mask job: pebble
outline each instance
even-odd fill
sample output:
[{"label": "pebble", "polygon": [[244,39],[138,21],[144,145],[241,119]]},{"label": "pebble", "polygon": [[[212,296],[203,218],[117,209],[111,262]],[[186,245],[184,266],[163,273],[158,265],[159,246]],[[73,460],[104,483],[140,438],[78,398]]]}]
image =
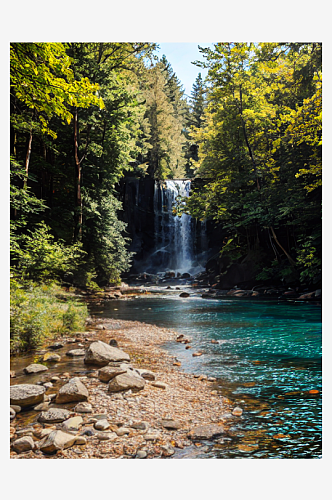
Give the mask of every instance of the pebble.
[{"label": "pebble", "polygon": [[240,416],[244,413],[243,412],[242,408],[238,407],[235,407],[232,412],[233,415],[236,416]]},{"label": "pebble", "polygon": [[157,382],[152,382],[151,385],[155,387],[163,389],[167,389],[167,387],[168,387],[166,383],[159,381],[155,381]]},{"label": "pebble", "polygon": [[144,450],[139,450],[137,453],[135,458],[139,459],[143,459],[147,457],[147,452]]}]

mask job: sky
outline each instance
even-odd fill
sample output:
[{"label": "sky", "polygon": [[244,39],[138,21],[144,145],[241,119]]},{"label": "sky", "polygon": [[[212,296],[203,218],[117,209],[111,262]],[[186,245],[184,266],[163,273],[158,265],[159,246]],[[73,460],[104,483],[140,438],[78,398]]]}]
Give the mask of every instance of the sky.
[{"label": "sky", "polygon": [[160,59],[164,54],[171,65],[178,78],[181,82],[185,90],[185,95],[190,96],[192,89],[192,87],[197,77],[199,72],[202,74],[203,80],[207,73],[207,70],[196,66],[191,63],[196,60],[205,60],[198,49],[198,44],[202,47],[212,47],[212,43],[188,42],[172,42],[162,43],[156,42],[161,48],[155,53]]}]

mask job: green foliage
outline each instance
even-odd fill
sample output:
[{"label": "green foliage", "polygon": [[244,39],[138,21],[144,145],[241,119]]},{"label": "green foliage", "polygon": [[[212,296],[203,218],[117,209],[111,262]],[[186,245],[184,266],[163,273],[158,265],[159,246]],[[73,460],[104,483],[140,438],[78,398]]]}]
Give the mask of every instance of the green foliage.
[{"label": "green foliage", "polygon": [[88,312],[85,304],[81,304],[74,298],[63,292],[60,287],[53,285],[37,285],[36,283],[22,280],[11,276],[10,328],[10,344],[11,352],[24,351],[34,349],[40,346],[46,341],[51,339],[56,335],[73,332],[84,328]]}]

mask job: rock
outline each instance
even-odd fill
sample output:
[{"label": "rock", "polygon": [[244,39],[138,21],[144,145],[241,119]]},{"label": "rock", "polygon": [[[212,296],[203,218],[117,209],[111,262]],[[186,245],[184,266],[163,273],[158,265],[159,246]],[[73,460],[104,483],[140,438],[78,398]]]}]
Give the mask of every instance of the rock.
[{"label": "rock", "polygon": [[122,374],[127,372],[127,369],[111,366],[105,366],[98,371],[98,377],[100,381],[104,382],[108,382],[115,377]]},{"label": "rock", "polygon": [[86,445],[87,443],[87,439],[85,437],[81,436],[77,436],[75,440],[75,445]]},{"label": "rock", "polygon": [[83,432],[81,432],[81,436],[88,435],[86,436],[91,436],[95,435],[95,433],[94,429],[90,428],[87,428],[86,430],[85,428]]},{"label": "rock", "polygon": [[73,446],[77,438],[75,435],[69,434],[64,432],[60,430],[54,430],[47,436],[43,440],[38,443],[38,447],[43,453],[50,454],[54,453],[59,450],[65,449]]},{"label": "rock", "polygon": [[110,428],[110,423],[105,419],[101,419],[103,420],[99,420],[94,424],[94,428],[97,430],[104,431]]},{"label": "rock", "polygon": [[243,412],[242,408],[238,407],[235,407],[232,412],[232,415],[237,416],[241,416]]},{"label": "rock", "polygon": [[74,411],[78,413],[92,413],[92,406],[90,403],[82,402],[80,403],[79,403],[75,406]]},{"label": "rock", "polygon": [[21,407],[17,405],[10,405],[11,408],[17,413],[19,413],[21,411]]},{"label": "rock", "polygon": [[181,428],[182,426],[181,422],[177,420],[169,419],[164,419],[160,421],[160,422],[163,427],[170,430],[177,430]]},{"label": "rock", "polygon": [[188,273],[186,272],[182,274],[181,278],[186,279],[190,278],[192,276]]},{"label": "rock", "polygon": [[117,376],[109,381],[108,392],[112,393],[116,392],[132,390],[136,391],[144,389],[145,385],[145,380],[139,375],[134,371],[127,371],[127,372]]},{"label": "rock", "polygon": [[152,371],[145,369],[137,369],[136,371],[138,372],[140,376],[146,380],[154,381],[155,379],[155,375]]},{"label": "rock", "polygon": [[59,392],[56,398],[55,402],[59,404],[71,402],[82,401],[86,401],[89,395],[88,390],[78,377],[73,377],[70,381],[60,388]]},{"label": "rock", "polygon": [[32,437],[30,436],[24,436],[14,441],[12,445],[12,449],[18,453],[20,453],[32,450],[35,448],[35,444]]},{"label": "rock", "polygon": [[155,387],[163,389],[167,389],[167,387],[168,387],[166,383],[159,381],[155,381],[157,382],[152,382],[151,385]]},{"label": "rock", "polygon": [[19,431],[16,427],[16,433],[17,437],[30,436],[32,437],[33,435],[33,428],[31,427],[25,427],[27,428],[19,429]]},{"label": "rock", "polygon": [[76,417],[68,418],[70,419],[64,421],[62,425],[63,430],[66,431],[77,431],[82,424],[83,422],[83,420],[81,416],[74,416]]},{"label": "rock", "polygon": [[117,436],[118,435],[114,432],[99,432],[95,434],[98,439],[101,440],[114,440]]},{"label": "rock", "polygon": [[149,426],[150,425],[146,422],[142,422],[137,422],[130,425],[130,427],[139,430],[147,430]]},{"label": "rock", "polygon": [[179,334],[181,335],[178,335],[176,339],[179,340],[180,340],[184,338],[184,334]]},{"label": "rock", "polygon": [[109,362],[126,361],[130,361],[130,356],[123,351],[115,347],[113,347],[101,341],[91,343],[87,351],[84,359],[84,363],[89,364],[95,364],[101,366],[106,366]]},{"label": "rock", "polygon": [[57,362],[61,360],[61,356],[55,353],[52,353],[48,352],[42,357],[43,361],[52,362]]},{"label": "rock", "polygon": [[25,367],[23,371],[27,374],[32,374],[46,371],[49,369],[45,366],[40,364],[34,363],[36,364],[31,364],[26,367]]},{"label": "rock", "polygon": [[186,292],[182,292],[179,296],[179,297],[184,298],[190,297],[190,294]]},{"label": "rock", "polygon": [[62,422],[68,419],[70,415],[70,411],[66,409],[56,408],[52,408],[41,413],[38,418],[38,421],[44,423],[57,423]]},{"label": "rock", "polygon": [[160,433],[153,429],[151,429],[144,435],[144,439],[147,441],[155,441],[161,437]]},{"label": "rock", "polygon": [[52,376],[50,380],[50,381],[54,383],[55,382],[59,381],[60,379],[60,377],[56,376]]},{"label": "rock", "polygon": [[130,433],[130,429],[129,429],[125,427],[122,427],[116,430],[115,431],[118,437],[119,436],[123,436]]},{"label": "rock", "polygon": [[317,298],[317,297],[321,297],[322,295],[322,291],[321,289],[317,289],[315,292],[314,296]]},{"label": "rock", "polygon": [[10,408],[10,420],[12,420],[16,417],[16,413],[14,409],[11,407]]},{"label": "rock", "polygon": [[215,382],[217,379],[214,377],[209,377],[206,379],[210,382]]},{"label": "rock", "polygon": [[219,341],[214,339],[212,339],[211,342],[213,344],[219,344]]},{"label": "rock", "polygon": [[207,424],[209,425],[198,426],[194,428],[189,432],[188,437],[192,440],[209,440],[214,439],[224,434],[224,428],[222,425],[214,424]]},{"label": "rock", "polygon": [[42,384],[46,389],[52,388],[53,386],[52,382],[46,382]]},{"label": "rock", "polygon": [[302,300],[309,300],[314,298],[315,296],[315,292],[311,292],[309,293],[303,294],[297,299]]},{"label": "rock", "polygon": [[115,347],[117,348],[118,346],[118,344],[116,340],[114,339],[110,339],[109,344],[110,346]]},{"label": "rock", "polygon": [[45,401],[43,402],[38,405],[34,406],[34,408],[32,408],[36,411],[47,411],[49,408],[50,402]]},{"label": "rock", "polygon": [[45,387],[31,384],[19,384],[17,385],[12,385],[10,388],[10,404],[19,406],[23,408],[35,405],[43,401],[45,391]]},{"label": "rock", "polygon": [[73,357],[85,356],[85,350],[83,349],[74,349],[66,352],[66,356]]},{"label": "rock", "polygon": [[15,378],[16,376],[16,372],[12,370],[10,370],[10,378]]},{"label": "rock", "polygon": [[144,450],[139,450],[137,453],[135,458],[139,459],[143,459],[147,457],[147,452]]},{"label": "rock", "polygon": [[48,348],[54,350],[60,349],[60,348],[64,347],[64,344],[60,342],[58,342],[54,343],[55,344],[49,346]]},{"label": "rock", "polygon": [[197,353],[193,353],[192,356],[195,357],[201,356],[203,353],[201,352],[195,352]]},{"label": "rock", "polygon": [[175,453],[175,449],[173,447],[170,443],[167,443],[167,444],[160,446],[160,448],[162,451],[162,456],[167,457],[171,456]]}]

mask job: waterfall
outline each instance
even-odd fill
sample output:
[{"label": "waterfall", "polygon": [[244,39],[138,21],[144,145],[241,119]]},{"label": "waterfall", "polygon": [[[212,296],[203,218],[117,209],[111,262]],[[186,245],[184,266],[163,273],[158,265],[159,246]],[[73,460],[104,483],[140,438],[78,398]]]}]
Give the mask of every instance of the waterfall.
[{"label": "waterfall", "polygon": [[163,182],[155,181],[153,206],[154,208],[154,233],[155,245],[154,250],[147,261],[149,272],[157,272],[172,271],[179,273],[190,272],[188,273],[198,272],[202,269],[195,260],[195,222],[189,214],[175,215],[176,207],[186,203],[181,199],[189,196],[191,184],[191,180],[167,180]]}]

